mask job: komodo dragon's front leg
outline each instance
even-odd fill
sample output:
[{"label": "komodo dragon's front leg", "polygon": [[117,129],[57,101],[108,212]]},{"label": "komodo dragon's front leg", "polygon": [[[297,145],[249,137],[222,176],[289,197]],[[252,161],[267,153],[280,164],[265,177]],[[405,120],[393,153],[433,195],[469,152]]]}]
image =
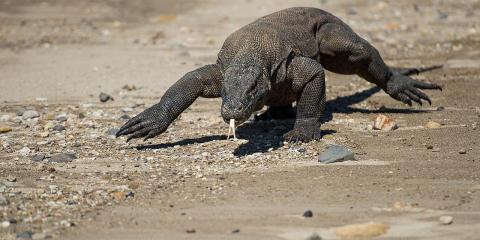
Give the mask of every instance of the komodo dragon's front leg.
[{"label": "komodo dragon's front leg", "polygon": [[131,119],[121,127],[116,136],[129,135],[127,141],[132,139],[145,137],[145,140],[156,136],[164,132],[175,119],[199,97],[213,98],[220,97],[223,79],[222,75],[218,66],[215,64],[211,65],[207,65],[198,69],[188,73],[168,89],[161,99],[159,103],[147,109],[138,115]]},{"label": "komodo dragon's front leg", "polygon": [[321,138],[320,121],[321,116],[325,108],[326,101],[325,90],[325,74],[323,68],[319,63],[312,59],[303,57],[295,57],[288,67],[287,74],[287,78],[292,81],[292,90],[298,94],[297,103],[297,112],[294,127],[292,130],[284,135],[285,140],[294,142],[299,141],[307,142],[313,140],[318,140]]}]

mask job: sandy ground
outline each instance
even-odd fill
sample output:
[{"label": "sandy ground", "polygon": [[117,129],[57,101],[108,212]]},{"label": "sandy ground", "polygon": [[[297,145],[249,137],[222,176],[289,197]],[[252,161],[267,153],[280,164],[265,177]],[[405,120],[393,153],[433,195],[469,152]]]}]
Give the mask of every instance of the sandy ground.
[{"label": "sandy ground", "polygon": [[[312,1],[243,0],[239,1],[119,1],[1,0],[0,7],[0,125],[12,129],[0,136],[0,239],[44,239],[306,239],[316,233],[324,239],[341,239],[334,229],[347,224],[374,222],[385,224],[389,229],[375,239],[479,239],[480,231],[480,92],[480,2],[474,0],[456,1]],[[444,68],[417,77],[422,80],[435,82],[444,86],[444,92],[429,92],[434,105],[409,107],[393,100],[359,77],[327,74],[328,110],[325,115],[324,137],[321,141],[304,144],[285,144],[280,137],[291,126],[290,122],[249,122],[238,130],[239,142],[226,140],[227,127],[220,118],[218,99],[200,99],[180,117],[166,133],[148,142],[127,143],[111,135],[124,121],[157,101],[166,88],[189,70],[215,61],[217,51],[228,34],[258,17],[290,6],[315,6],[336,14],[377,47],[388,64],[399,66],[422,66],[443,64]],[[332,142],[348,147],[355,153],[357,161],[329,164],[318,163],[317,156]],[[390,132],[374,131],[368,128],[380,113],[397,120],[400,129]],[[74,153],[77,159],[55,162],[58,153]],[[115,100],[100,104],[98,96],[101,91],[110,94]],[[35,110],[40,117],[28,118],[20,115],[26,110]],[[444,226],[438,219],[442,216],[453,216],[453,223]],[[437,129],[424,127],[430,121],[441,124]],[[301,217],[307,209],[313,212],[313,218]],[[135,89],[123,88],[126,84],[135,85]],[[31,160],[42,155],[47,158]]]}]

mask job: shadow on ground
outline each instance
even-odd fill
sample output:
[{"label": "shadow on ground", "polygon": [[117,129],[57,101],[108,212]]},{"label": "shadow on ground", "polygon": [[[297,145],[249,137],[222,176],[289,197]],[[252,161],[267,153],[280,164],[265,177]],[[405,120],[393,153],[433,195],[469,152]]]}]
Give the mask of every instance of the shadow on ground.
[{"label": "shadow on ground", "polygon": [[[294,119],[287,119],[285,120],[273,120],[251,121],[244,124],[237,128],[237,135],[242,139],[247,139],[246,143],[240,145],[233,153],[237,157],[249,155],[256,153],[261,153],[277,149],[283,146],[283,135],[294,127]],[[351,105],[357,104],[365,100],[381,90],[379,87],[374,87],[348,96],[338,97],[326,103],[326,109],[322,119],[323,123],[328,122],[333,119],[333,113],[342,113],[346,114],[359,113],[401,113],[405,114],[424,113],[429,111],[427,110],[401,109],[383,107],[379,109],[372,110],[368,109],[363,109],[351,107]],[[154,149],[160,149],[172,147],[177,145],[182,146],[193,144],[203,143],[216,140],[222,140],[228,137],[225,135],[215,135],[211,136],[205,136],[197,138],[186,139],[175,142],[149,145],[142,145],[135,147],[137,150]],[[333,134],[337,131],[331,130],[322,130],[323,135]]]}]

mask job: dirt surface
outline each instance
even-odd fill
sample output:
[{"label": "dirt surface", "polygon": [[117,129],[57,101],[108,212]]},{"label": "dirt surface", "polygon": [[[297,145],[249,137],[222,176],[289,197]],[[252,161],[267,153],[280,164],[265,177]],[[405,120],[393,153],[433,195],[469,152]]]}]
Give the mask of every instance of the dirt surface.
[{"label": "dirt surface", "polygon": [[[324,239],[341,239],[336,228],[350,224],[375,222],[387,227],[376,239],[477,239],[480,234],[480,98],[480,2],[475,0],[455,1],[306,1],[247,0],[243,1],[132,1],[111,0],[107,1],[1,0],[0,5],[0,102],[0,176],[0,239],[67,239],[313,239],[314,232]],[[378,48],[388,63],[397,66],[423,66],[443,64],[445,68],[420,75],[419,79],[444,85],[443,92],[429,92],[434,105],[408,107],[392,99],[359,77],[327,74],[327,110],[322,128],[326,136],[320,141],[303,144],[286,144],[280,136],[292,126],[290,121],[248,122],[238,129],[238,141],[226,140],[227,126],[219,116],[220,100],[199,99],[162,135],[148,142],[125,143],[125,139],[115,139],[112,135],[123,122],[157,101],[166,88],[188,71],[216,60],[217,52],[228,33],[261,16],[289,6],[313,6],[327,10],[339,16]],[[328,164],[318,163],[318,156],[330,144],[340,144],[354,151],[356,161]],[[389,132],[371,130],[372,123],[380,113],[396,120],[399,128]],[[115,99],[102,104],[97,97],[102,92],[108,93]],[[439,220],[443,216],[453,216],[453,223],[446,225]],[[307,209],[313,212],[312,218],[302,216]]]}]

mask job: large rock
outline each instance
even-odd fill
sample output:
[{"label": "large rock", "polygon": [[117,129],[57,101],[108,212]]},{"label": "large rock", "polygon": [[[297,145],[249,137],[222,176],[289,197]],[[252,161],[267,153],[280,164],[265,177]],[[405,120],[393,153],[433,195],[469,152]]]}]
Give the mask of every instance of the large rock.
[{"label": "large rock", "polygon": [[341,161],[355,160],[354,155],[354,153],[348,149],[340,145],[330,145],[327,149],[327,150],[322,153],[319,157],[319,162],[326,163],[343,162]]}]

